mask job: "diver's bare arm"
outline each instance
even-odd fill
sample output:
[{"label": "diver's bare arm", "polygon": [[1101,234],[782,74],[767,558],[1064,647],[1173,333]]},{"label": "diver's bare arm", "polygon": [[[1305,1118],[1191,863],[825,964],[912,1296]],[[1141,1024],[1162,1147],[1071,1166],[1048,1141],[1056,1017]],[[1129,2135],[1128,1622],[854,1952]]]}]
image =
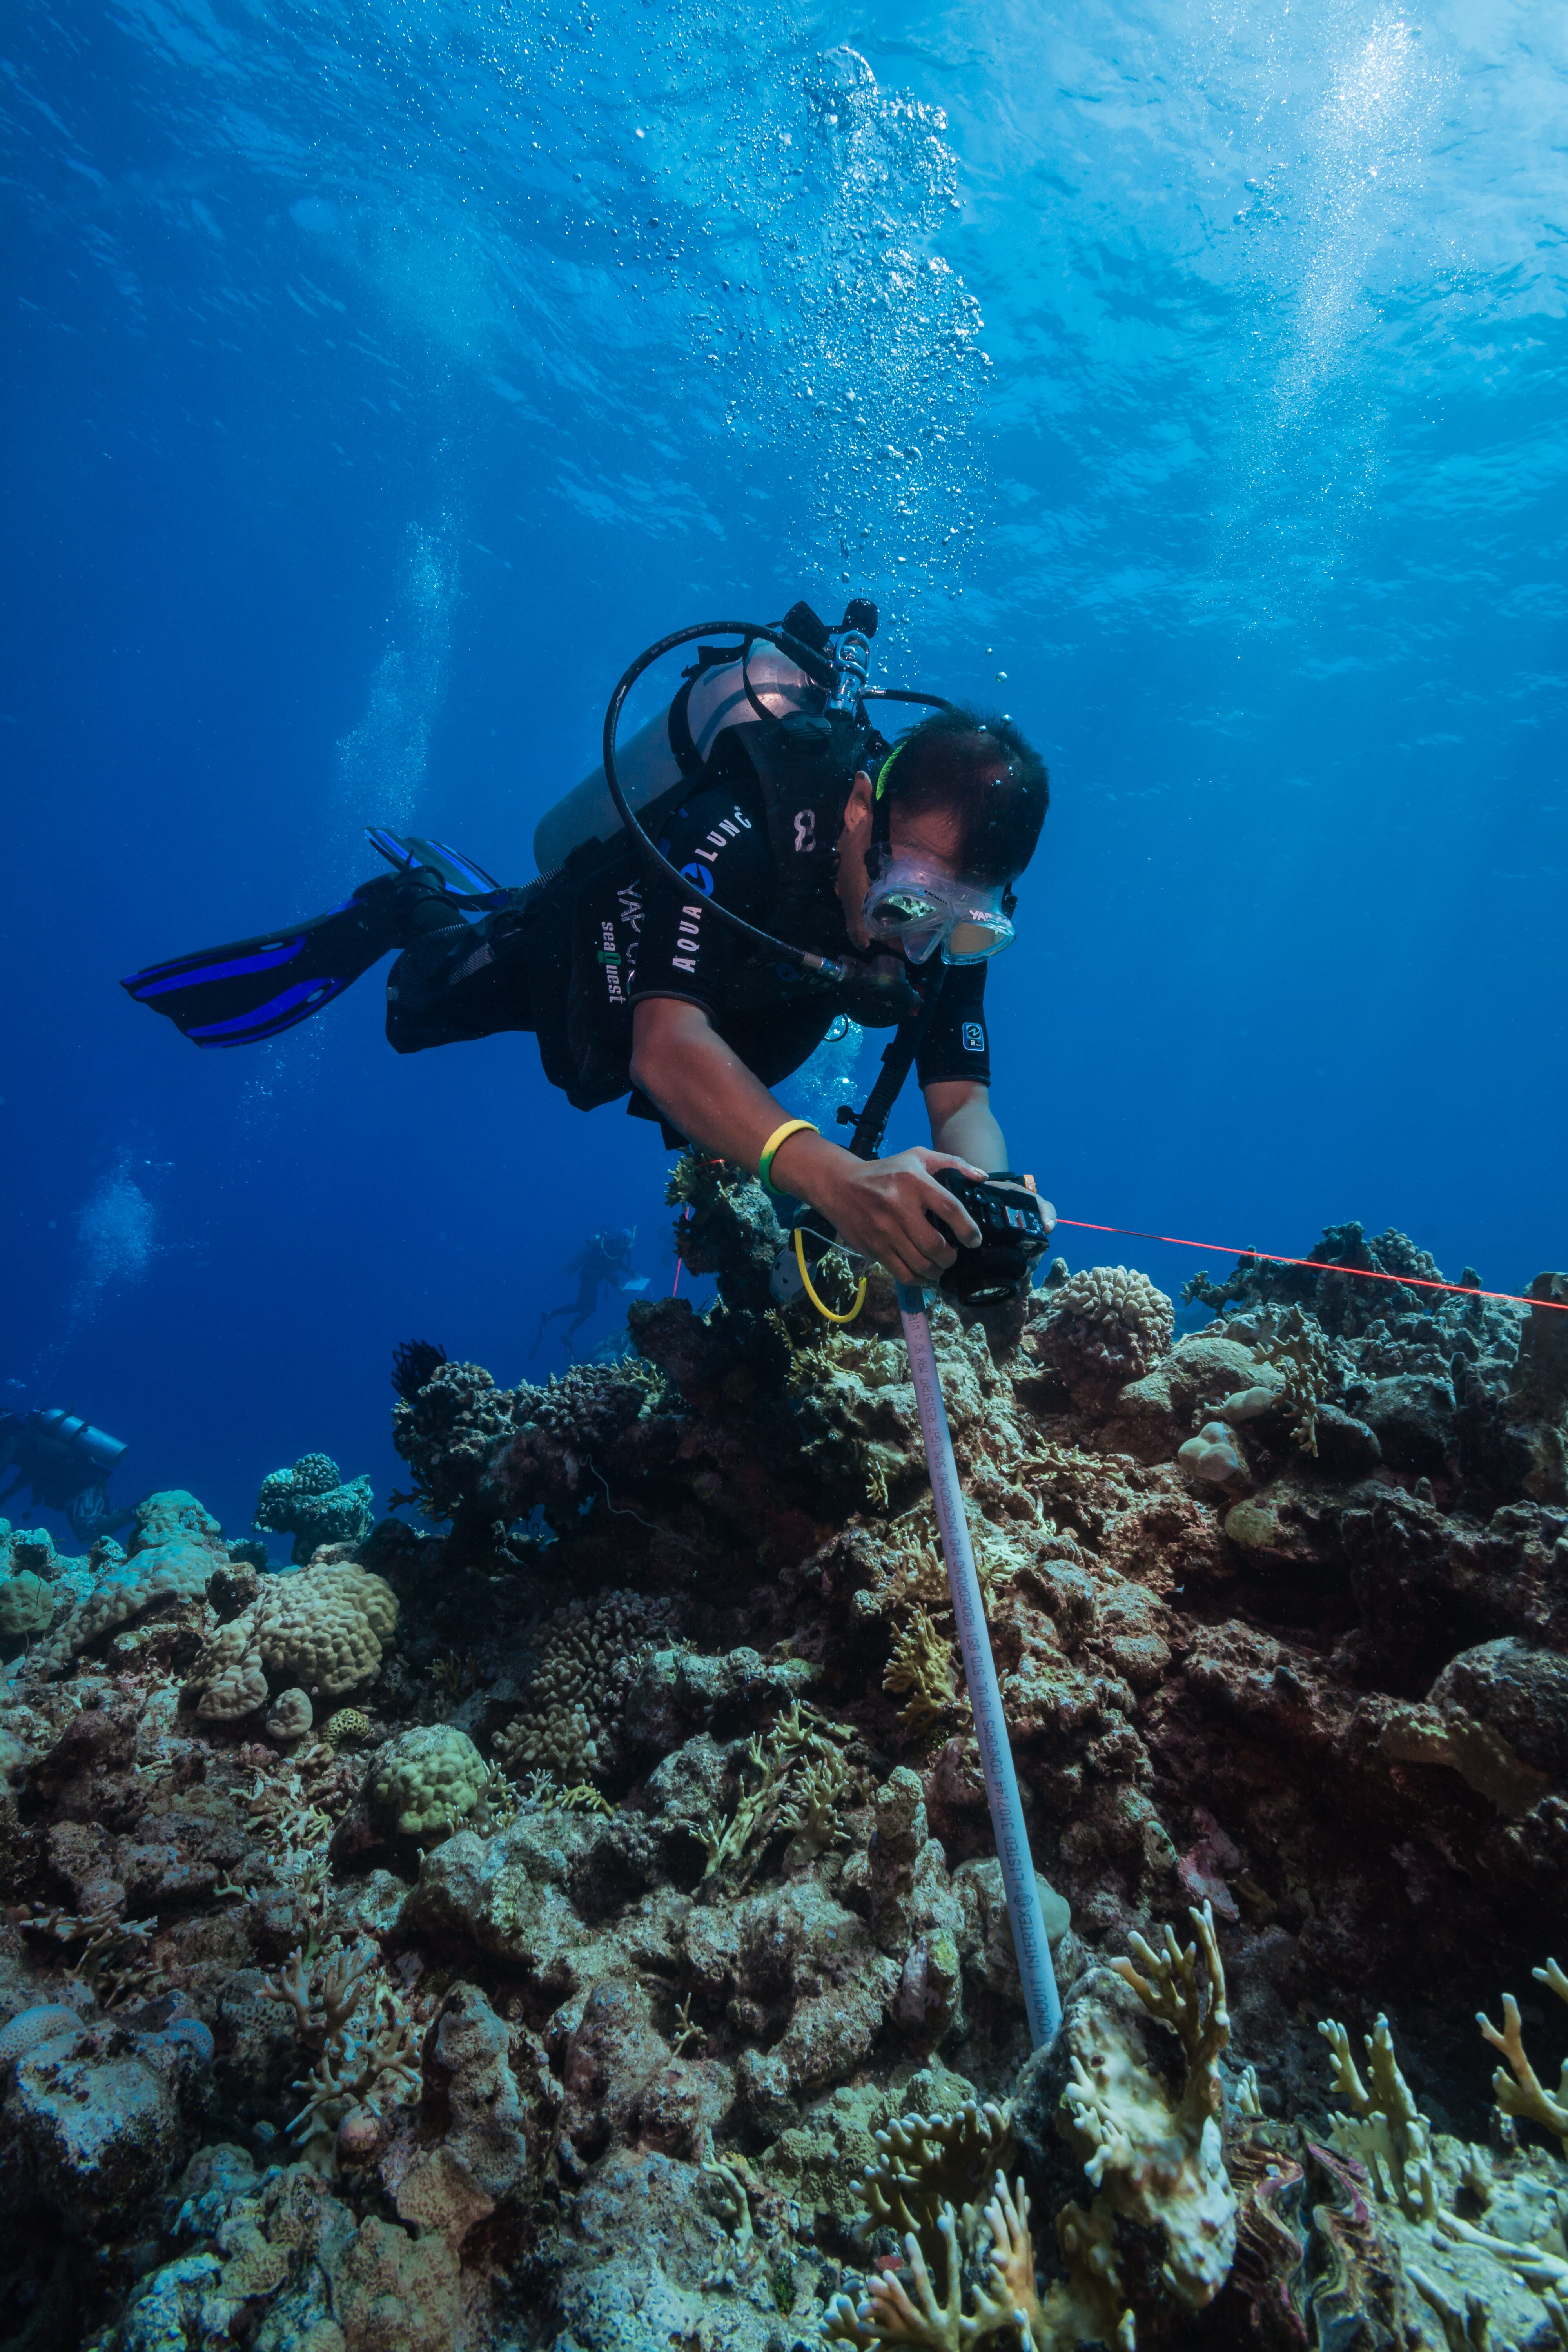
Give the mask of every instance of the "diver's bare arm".
[{"label": "diver's bare arm", "polygon": [[[939,1215],[966,1245],[979,1242],[978,1229],[930,1172],[956,1161],[976,1176],[987,1171],[954,1150],[915,1150],[867,1164],[823,1137],[801,1130],[781,1144],[772,1167],[778,1186],[820,1209],[852,1248],[884,1264],[897,1279],[918,1283],[954,1262],[956,1254],[930,1222]],[[713,1029],[703,1008],[680,999],[647,997],[634,1006],[631,1076],[673,1127],[705,1150],[754,1171],[763,1147],[788,1114]]]},{"label": "diver's bare arm", "polygon": [[959,1080],[933,1083],[923,1089],[931,1124],[933,1147],[940,1151],[955,1153],[994,1173],[1008,1166],[1005,1138],[992,1110],[988,1086],[976,1080]]}]

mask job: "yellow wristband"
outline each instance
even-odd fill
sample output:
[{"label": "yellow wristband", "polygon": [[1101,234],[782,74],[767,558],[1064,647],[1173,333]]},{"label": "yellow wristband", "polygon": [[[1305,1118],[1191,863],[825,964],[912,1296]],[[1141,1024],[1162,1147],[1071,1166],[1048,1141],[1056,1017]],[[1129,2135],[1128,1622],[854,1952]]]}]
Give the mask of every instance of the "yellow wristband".
[{"label": "yellow wristband", "polygon": [[792,1118],[780,1125],[764,1144],[760,1156],[758,1176],[764,1189],[776,1198],[786,1197],[779,1193],[771,1182],[771,1167],[777,1150],[789,1137],[801,1130],[817,1134],[821,1131],[814,1123],[803,1118]]}]

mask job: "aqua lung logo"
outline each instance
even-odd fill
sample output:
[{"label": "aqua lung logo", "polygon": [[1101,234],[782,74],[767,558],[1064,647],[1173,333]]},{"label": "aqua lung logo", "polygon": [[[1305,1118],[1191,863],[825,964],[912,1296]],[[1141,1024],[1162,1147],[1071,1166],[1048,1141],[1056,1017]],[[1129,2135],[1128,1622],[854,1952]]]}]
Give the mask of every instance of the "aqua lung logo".
[{"label": "aqua lung logo", "polygon": [[985,1034],[983,1024],[977,1022],[967,1022],[963,1024],[962,1035],[963,1049],[976,1053],[983,1053],[985,1049]]},{"label": "aqua lung logo", "polygon": [[[705,836],[704,842],[694,846],[691,861],[680,869],[684,877],[693,882],[704,897],[710,896],[713,888],[712,867],[728,842],[752,829],[751,822],[738,806]],[[671,958],[671,967],[692,974],[696,973],[702,908],[700,904],[686,904],[680,908],[676,951]]]},{"label": "aqua lung logo", "polygon": [[699,930],[701,910],[697,905],[688,905],[681,908],[678,930],[677,951],[670,960],[674,967],[694,975],[697,969],[696,958],[700,943]]},{"label": "aqua lung logo", "polygon": [[808,855],[814,851],[816,845],[815,824],[815,810],[808,808],[797,812],[794,817],[795,848],[798,854]]}]

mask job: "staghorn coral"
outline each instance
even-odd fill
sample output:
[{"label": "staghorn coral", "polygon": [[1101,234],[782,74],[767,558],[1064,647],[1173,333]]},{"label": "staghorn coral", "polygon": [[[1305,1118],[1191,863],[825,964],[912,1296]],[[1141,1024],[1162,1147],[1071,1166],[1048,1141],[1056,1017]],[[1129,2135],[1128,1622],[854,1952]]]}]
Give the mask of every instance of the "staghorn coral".
[{"label": "staghorn coral", "polygon": [[798,1837],[815,1817],[821,1847],[831,1842],[833,1811],[847,1782],[833,1741],[847,1736],[799,1701],[781,1716],[767,1737],[753,1734],[740,1765],[740,1786],[733,1812],[722,1822],[712,1810],[700,1814],[690,1824],[707,1856],[702,1881],[737,1893],[751,1880],[774,1834],[790,1830]]},{"label": "staghorn coral", "polygon": [[1118,1265],[1091,1267],[1074,1275],[1049,1293],[1058,1349],[1100,1374],[1125,1382],[1148,1371],[1170,1348],[1174,1315],[1172,1300],[1138,1270]]},{"label": "staghorn coral", "polygon": [[204,1720],[233,1720],[266,1704],[269,1676],[288,1675],[309,1692],[332,1697],[374,1678],[397,1618],[397,1601],[384,1580],[346,1560],[320,1557],[297,1572],[265,1579],[257,1601],[215,1634],[196,1658],[186,1687]]},{"label": "staghorn coral", "polygon": [[344,1483],[335,1462],[324,1454],[310,1454],[300,1458],[291,1468],[270,1473],[263,1481],[253,1519],[258,1529],[293,1533],[292,1559],[297,1567],[307,1562],[322,1544],[359,1544],[369,1533],[374,1519],[373,1490],[367,1475]]},{"label": "staghorn coral", "polygon": [[898,1718],[910,1731],[924,1731],[964,1703],[954,1683],[955,1661],[952,1642],[938,1631],[927,1611],[919,1607],[895,1639],[881,1686],[893,1695],[907,1695]]},{"label": "staghorn coral", "polygon": [[1087,2240],[1109,2245],[1115,2224],[1158,2232],[1164,2243],[1160,2279],[1172,2300],[1194,2312],[1211,2303],[1227,2276],[1235,2252],[1237,2200],[1222,2156],[1220,2057],[1230,2041],[1226,1990],[1210,1904],[1190,1912],[1197,1938],[1184,1948],[1168,1925],[1159,1949],[1134,1935],[1131,1958],[1112,1962],[1113,1972],[1132,1990],[1144,2013],[1176,2034],[1185,2061],[1182,2092],[1174,2102],[1150,2073],[1126,2021],[1106,2005],[1087,2009],[1071,2042],[1070,2075],[1063,2095],[1063,2129],[1097,2194],[1088,2213],[1071,2215]]},{"label": "staghorn coral", "polygon": [[1332,2145],[1364,2167],[1378,2196],[1394,2199],[1412,2220],[1433,2221],[1437,2210],[1429,2124],[1421,2114],[1397,2065],[1386,2016],[1378,2016],[1373,2034],[1364,2037],[1371,2080],[1369,2088],[1360,2078],[1345,2027],[1331,2020],[1320,2021],[1319,2031],[1329,2043],[1334,2060],[1331,2095],[1345,2100],[1349,2112],[1333,2112],[1331,2120]]},{"label": "staghorn coral", "polygon": [[264,1995],[291,2011],[297,2037],[315,2056],[310,2074],[293,2086],[308,2095],[306,2105],[289,2125],[289,2135],[300,2142],[302,2159],[327,2177],[336,2179],[341,2157],[354,2152],[357,2119],[379,2120],[391,2106],[405,2103],[417,2083],[414,2026],[399,2000],[384,1985],[377,1990],[371,2018],[356,2030],[372,1962],[368,1952],[341,1953],[324,1967],[312,1971],[298,1948],[281,1970],[261,1980]]},{"label": "staghorn coral", "polygon": [[612,1769],[616,1761],[615,1732],[632,1682],[656,1635],[669,1630],[673,1613],[668,1603],[649,1601],[629,1591],[610,1591],[592,1601],[575,1601],[552,1615],[544,1631],[523,1711],[492,1740],[494,1753],[510,1776],[544,1769],[564,1784]]},{"label": "staghorn coral", "polygon": [[400,1734],[379,1751],[365,1782],[367,1797],[375,1810],[392,1820],[399,1834],[422,1838],[449,1834],[466,1817],[485,1807],[489,1788],[489,1770],[472,1741],[460,1730],[444,1725],[421,1727]]},{"label": "staghorn coral", "polygon": [[[1502,2053],[1508,2064],[1494,2071],[1491,2085],[1500,2109],[1507,2116],[1531,2122],[1558,2138],[1563,2154],[1568,2158],[1568,2060],[1564,2060],[1557,2094],[1549,2093],[1538,2077],[1524,2051],[1520,2011],[1513,1996],[1503,1995],[1503,2027],[1494,2027],[1482,2012],[1476,2020],[1487,2042]],[[1545,1985],[1562,2000],[1568,2002],[1568,1976],[1555,1960],[1549,1958],[1545,1967],[1532,1969],[1534,1979]]]}]

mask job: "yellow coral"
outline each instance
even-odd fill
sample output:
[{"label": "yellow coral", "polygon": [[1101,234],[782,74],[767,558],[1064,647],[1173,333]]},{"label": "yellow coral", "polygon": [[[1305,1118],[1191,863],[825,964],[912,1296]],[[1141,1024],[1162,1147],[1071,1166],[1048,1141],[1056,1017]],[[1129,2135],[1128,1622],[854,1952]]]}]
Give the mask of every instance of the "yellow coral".
[{"label": "yellow coral", "polygon": [[962,1703],[954,1680],[954,1656],[952,1643],[939,1632],[924,1608],[919,1608],[896,1639],[883,1679],[882,1689],[895,1695],[909,1694],[898,1718],[908,1729],[924,1731]]}]

